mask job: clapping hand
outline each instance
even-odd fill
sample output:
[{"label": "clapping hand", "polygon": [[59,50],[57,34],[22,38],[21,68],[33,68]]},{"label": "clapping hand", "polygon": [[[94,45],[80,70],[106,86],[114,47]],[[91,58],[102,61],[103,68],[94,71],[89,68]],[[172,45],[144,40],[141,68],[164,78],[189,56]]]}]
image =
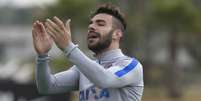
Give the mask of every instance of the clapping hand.
[{"label": "clapping hand", "polygon": [[71,22],[70,18],[69,21],[68,19],[65,25],[59,18],[55,17],[54,16],[52,20],[48,19],[46,19],[45,26],[46,24],[46,29],[47,33],[51,36],[58,47],[63,51],[64,51],[64,49],[68,46],[71,41],[71,37],[70,24],[70,20]]},{"label": "clapping hand", "polygon": [[48,53],[48,52],[51,48],[53,43],[53,41],[50,35],[48,34],[47,33],[44,26],[42,22],[38,21],[36,21],[33,25],[32,31],[33,41],[34,47],[38,55],[42,55]]}]

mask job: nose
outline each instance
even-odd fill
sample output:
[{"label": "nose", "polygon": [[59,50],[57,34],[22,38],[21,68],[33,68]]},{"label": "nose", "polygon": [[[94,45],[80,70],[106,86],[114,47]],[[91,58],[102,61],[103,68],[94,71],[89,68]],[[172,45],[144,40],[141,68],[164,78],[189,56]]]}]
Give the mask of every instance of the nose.
[{"label": "nose", "polygon": [[90,24],[88,27],[88,30],[91,31],[95,31],[95,27],[94,24]]}]

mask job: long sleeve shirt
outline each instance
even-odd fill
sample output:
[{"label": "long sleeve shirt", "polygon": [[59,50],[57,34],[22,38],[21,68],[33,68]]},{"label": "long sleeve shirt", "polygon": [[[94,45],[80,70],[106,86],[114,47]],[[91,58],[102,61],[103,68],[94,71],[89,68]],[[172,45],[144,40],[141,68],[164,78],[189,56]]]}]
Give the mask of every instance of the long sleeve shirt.
[{"label": "long sleeve shirt", "polygon": [[104,53],[95,60],[88,58],[77,46],[72,43],[64,50],[66,56],[74,65],[69,69],[65,71],[52,75],[48,63],[49,59],[48,55],[38,56],[37,60],[36,73],[36,81],[39,92],[47,94],[61,93],[79,90],[79,101],[140,101],[143,93],[144,84],[143,81],[143,71],[142,66],[139,61],[134,58],[131,58],[123,54],[120,49],[111,50]]}]

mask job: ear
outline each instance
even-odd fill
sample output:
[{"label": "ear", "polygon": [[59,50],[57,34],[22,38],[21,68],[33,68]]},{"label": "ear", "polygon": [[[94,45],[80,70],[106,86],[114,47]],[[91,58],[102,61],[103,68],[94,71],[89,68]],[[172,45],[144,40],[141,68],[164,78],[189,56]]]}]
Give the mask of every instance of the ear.
[{"label": "ear", "polygon": [[122,31],[119,29],[117,29],[113,32],[112,37],[115,41],[116,40],[118,39],[119,41],[122,36]]}]

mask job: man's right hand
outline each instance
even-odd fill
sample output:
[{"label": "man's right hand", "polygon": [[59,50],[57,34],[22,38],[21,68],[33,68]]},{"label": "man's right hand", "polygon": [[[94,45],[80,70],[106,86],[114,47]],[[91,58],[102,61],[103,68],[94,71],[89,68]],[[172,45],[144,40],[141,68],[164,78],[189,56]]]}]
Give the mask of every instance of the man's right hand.
[{"label": "man's right hand", "polygon": [[36,51],[38,55],[43,55],[48,53],[51,48],[53,44],[53,41],[50,35],[48,34],[47,33],[44,26],[41,22],[37,21],[33,24],[32,33],[33,39],[33,43],[35,50]]}]

